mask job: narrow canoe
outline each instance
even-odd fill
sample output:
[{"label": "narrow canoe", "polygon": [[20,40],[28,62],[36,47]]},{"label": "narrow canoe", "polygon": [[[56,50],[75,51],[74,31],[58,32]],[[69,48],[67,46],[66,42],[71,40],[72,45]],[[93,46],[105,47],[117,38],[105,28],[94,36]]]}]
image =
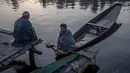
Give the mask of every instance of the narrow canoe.
[{"label": "narrow canoe", "polygon": [[[115,4],[104,11],[91,20],[86,24],[83,26],[73,35],[76,41],[76,48],[72,50],[76,52],[77,51],[81,50],[85,48],[90,47],[100,42],[105,39],[116,31],[121,25],[122,24],[117,24],[116,21],[120,13],[122,6],[122,4],[117,3]],[[60,53],[56,53],[57,56],[62,56],[60,55],[64,56],[63,55],[65,56],[69,54],[69,52],[68,51],[64,51],[59,49],[56,50],[61,53],[59,54]]]}]

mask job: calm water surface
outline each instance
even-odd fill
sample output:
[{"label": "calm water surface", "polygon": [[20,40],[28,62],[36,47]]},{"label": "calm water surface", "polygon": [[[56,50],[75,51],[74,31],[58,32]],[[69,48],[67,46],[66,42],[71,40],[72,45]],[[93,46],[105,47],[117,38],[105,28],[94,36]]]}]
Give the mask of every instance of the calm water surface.
[{"label": "calm water surface", "polygon": [[[68,24],[69,29],[74,33],[75,32],[88,21],[100,13],[105,9],[117,2],[123,2],[123,7],[119,17],[117,21],[118,23],[122,23],[123,24],[119,30],[114,34],[110,37],[96,45],[97,47],[101,48],[100,51],[100,52],[97,57],[97,64],[100,68],[99,73],[130,73],[130,0],[0,0],[0,28],[8,30],[13,31],[13,25],[16,19],[18,19],[24,11],[28,11],[31,13],[31,17],[30,20],[32,23],[34,27],[39,38],[43,39],[44,41],[43,43],[35,47],[37,48],[44,53],[41,56],[37,55],[36,56],[36,62],[37,66],[45,66],[55,61],[55,55],[52,49],[48,49],[44,46],[45,44],[46,43],[51,40],[51,41],[56,42],[58,35],[60,28],[59,30],[59,26],[61,23],[65,23]],[[18,58],[18,60],[22,60],[28,63],[28,53]]]}]

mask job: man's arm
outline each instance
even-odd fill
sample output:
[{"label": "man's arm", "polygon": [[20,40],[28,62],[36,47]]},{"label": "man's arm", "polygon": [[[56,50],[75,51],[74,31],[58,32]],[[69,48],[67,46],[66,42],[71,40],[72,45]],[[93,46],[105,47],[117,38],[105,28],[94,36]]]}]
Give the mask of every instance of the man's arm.
[{"label": "man's arm", "polygon": [[69,29],[66,33],[64,40],[65,40],[64,43],[65,45],[64,46],[66,50],[72,48],[74,46],[75,42],[74,38],[70,30]]},{"label": "man's arm", "polygon": [[64,43],[63,38],[63,33],[60,31],[58,39],[57,46],[59,48],[63,47]]},{"label": "man's arm", "polygon": [[26,23],[25,27],[26,31],[31,35],[29,36],[33,39],[31,40],[36,40],[37,38],[37,36],[33,27],[32,26],[31,22],[30,21],[26,21]]}]

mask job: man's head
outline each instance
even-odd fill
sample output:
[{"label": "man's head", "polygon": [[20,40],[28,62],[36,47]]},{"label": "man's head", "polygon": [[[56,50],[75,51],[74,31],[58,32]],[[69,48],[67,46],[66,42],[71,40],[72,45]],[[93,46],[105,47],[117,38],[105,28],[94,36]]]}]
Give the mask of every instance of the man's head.
[{"label": "man's head", "polygon": [[67,25],[64,23],[63,23],[60,25],[61,31],[65,31],[67,29]]},{"label": "man's head", "polygon": [[28,19],[30,18],[30,15],[28,11],[24,11],[26,12],[22,13],[22,17]]}]

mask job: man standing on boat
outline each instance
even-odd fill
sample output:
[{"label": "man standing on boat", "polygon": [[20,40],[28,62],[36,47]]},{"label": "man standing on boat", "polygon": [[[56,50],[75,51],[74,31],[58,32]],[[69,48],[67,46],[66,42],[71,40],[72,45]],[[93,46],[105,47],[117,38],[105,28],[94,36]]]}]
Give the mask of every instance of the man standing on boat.
[{"label": "man standing on boat", "polygon": [[59,34],[58,41],[58,48],[64,50],[72,50],[75,46],[75,41],[73,36],[70,30],[68,28],[67,30],[67,25],[63,23],[63,24],[60,25],[61,30]]},{"label": "man standing on boat", "polygon": [[14,25],[14,29],[13,34],[15,40],[13,41],[12,45],[15,46],[24,46],[32,42],[37,39],[37,35],[36,34],[33,27],[32,26],[31,22],[29,20],[30,16],[29,12],[25,11],[22,15],[22,17],[17,20]]}]

